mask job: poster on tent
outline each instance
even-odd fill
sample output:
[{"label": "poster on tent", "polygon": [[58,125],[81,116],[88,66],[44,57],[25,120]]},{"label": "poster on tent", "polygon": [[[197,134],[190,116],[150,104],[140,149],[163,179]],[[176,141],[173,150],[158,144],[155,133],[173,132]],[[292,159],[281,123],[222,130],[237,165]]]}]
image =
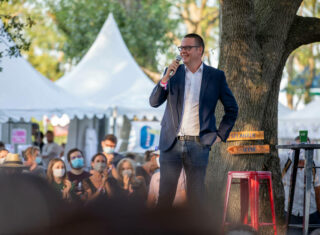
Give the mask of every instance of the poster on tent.
[{"label": "poster on tent", "polygon": [[12,129],[11,134],[11,144],[26,144],[27,140],[27,131],[26,129],[22,129],[18,128],[20,129]]},{"label": "poster on tent", "polygon": [[129,141],[128,151],[133,152],[143,153],[147,150],[153,150],[159,145],[160,129],[161,129],[160,122],[149,122],[133,121],[131,124],[131,130],[130,134]]}]

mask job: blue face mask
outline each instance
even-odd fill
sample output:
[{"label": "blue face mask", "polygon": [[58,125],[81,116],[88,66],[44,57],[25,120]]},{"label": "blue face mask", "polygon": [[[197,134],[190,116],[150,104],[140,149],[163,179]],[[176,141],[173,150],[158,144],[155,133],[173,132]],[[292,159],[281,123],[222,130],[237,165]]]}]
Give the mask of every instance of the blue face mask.
[{"label": "blue face mask", "polygon": [[84,159],[82,158],[77,158],[72,160],[71,159],[71,164],[73,168],[78,169],[83,167],[84,165]]},{"label": "blue face mask", "polygon": [[116,148],[112,147],[106,146],[107,147],[103,147],[103,151],[107,154],[113,154],[115,149]]},{"label": "blue face mask", "polygon": [[38,165],[42,162],[42,158],[38,156],[35,158],[35,160]]}]

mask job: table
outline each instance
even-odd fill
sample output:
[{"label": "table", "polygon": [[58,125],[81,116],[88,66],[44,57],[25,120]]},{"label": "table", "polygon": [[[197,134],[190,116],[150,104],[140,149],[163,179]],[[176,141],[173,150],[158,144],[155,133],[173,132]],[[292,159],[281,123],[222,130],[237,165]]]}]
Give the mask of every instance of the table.
[{"label": "table", "polygon": [[292,212],[293,203],[295,187],[296,181],[297,171],[299,159],[300,149],[305,149],[305,172],[304,170],[305,175],[305,179],[304,206],[304,213],[303,234],[307,235],[309,227],[320,227],[320,225],[309,225],[310,203],[311,196],[312,178],[313,159],[314,149],[320,149],[320,144],[315,144],[299,143],[301,144],[283,145],[277,145],[276,148],[279,149],[290,149],[294,150],[293,169],[291,177],[290,189],[289,194],[287,219],[286,217],[287,229],[289,226],[296,227],[302,227],[299,225],[290,225],[289,223]]}]

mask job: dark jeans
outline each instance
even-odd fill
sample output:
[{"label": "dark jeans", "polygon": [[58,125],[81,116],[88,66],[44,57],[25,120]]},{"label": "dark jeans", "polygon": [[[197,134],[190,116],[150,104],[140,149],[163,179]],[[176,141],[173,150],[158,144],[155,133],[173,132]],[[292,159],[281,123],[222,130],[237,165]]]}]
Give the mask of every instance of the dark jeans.
[{"label": "dark jeans", "polygon": [[183,166],[186,174],[187,190],[187,197],[188,203],[204,203],[204,197],[205,187],[204,183],[210,148],[210,146],[204,145],[197,141],[183,141],[177,140],[169,150],[160,152],[160,185],[158,203],[158,207],[171,207],[175,196],[178,180]]}]

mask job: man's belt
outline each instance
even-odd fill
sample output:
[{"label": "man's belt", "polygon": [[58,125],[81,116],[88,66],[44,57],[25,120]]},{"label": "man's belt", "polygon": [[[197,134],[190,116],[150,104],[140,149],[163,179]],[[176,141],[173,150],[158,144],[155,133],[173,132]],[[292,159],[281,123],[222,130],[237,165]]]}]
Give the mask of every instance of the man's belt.
[{"label": "man's belt", "polygon": [[177,136],[177,139],[181,141],[191,141],[200,142],[200,137],[198,136],[191,136],[185,135],[183,136]]}]

